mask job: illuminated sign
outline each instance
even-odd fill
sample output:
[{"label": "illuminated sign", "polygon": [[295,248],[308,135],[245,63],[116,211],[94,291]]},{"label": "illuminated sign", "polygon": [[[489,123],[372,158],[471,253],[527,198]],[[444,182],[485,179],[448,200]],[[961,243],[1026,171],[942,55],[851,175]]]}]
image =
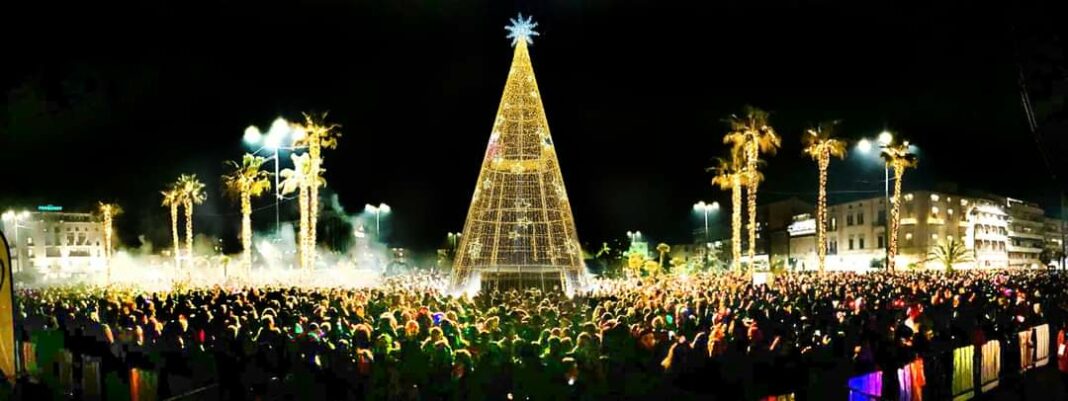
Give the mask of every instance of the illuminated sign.
[{"label": "illuminated sign", "polygon": [[50,204],[46,205],[41,205],[37,206],[37,210],[43,212],[59,212],[63,210],[63,207]]},{"label": "illuminated sign", "polygon": [[787,230],[791,236],[798,236],[805,235],[814,234],[816,230],[816,226],[815,219],[808,219],[796,221],[788,226]]}]

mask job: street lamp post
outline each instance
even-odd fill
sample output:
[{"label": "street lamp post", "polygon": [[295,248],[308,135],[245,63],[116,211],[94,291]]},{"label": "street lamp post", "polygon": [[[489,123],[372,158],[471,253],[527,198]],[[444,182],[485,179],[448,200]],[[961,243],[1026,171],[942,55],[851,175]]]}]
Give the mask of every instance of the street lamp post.
[{"label": "street lamp post", "polygon": [[709,213],[719,210],[720,206],[718,202],[707,203],[703,201],[700,201],[694,204],[694,211],[698,212],[703,214],[704,228],[704,268],[707,269],[709,260],[708,255],[710,248],[709,221]]},{"label": "street lamp post", "polygon": [[[884,217],[883,221],[884,227],[884,238],[883,242],[884,248],[884,266],[888,266],[889,260],[889,218],[890,199],[889,194],[889,165],[883,162],[884,168]],[[893,135],[888,131],[884,131],[880,133],[875,141],[881,151],[889,146],[893,140]],[[872,141],[866,138],[859,140],[857,146],[862,153],[870,153],[873,148]]]},{"label": "street lamp post", "polygon": [[280,150],[285,149],[290,150],[294,147],[282,146],[284,140],[288,138],[297,139],[303,135],[303,131],[299,128],[294,128],[284,119],[280,117],[273,121],[267,133],[263,133],[255,126],[251,125],[245,129],[243,138],[244,142],[250,145],[256,145],[261,146],[252,153],[257,154],[262,150],[266,150],[273,155],[268,159],[273,160],[274,164],[275,212],[276,216],[276,236],[280,231],[280,202],[283,197],[281,193],[279,177],[280,177]]},{"label": "street lamp post", "polygon": [[382,203],[377,206],[372,205],[368,204],[365,205],[365,212],[372,213],[375,215],[376,229],[376,239],[381,240],[380,231],[380,219],[382,214],[387,214],[391,212],[391,209],[389,205]]}]

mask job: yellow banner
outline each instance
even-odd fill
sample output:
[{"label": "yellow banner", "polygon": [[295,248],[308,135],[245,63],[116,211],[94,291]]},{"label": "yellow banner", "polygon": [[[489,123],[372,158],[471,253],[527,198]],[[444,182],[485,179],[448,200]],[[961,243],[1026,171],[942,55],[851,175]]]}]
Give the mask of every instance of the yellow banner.
[{"label": "yellow banner", "polygon": [[7,239],[0,232],[0,371],[10,382],[14,383],[16,376],[16,366],[14,328],[13,282],[11,261]]}]

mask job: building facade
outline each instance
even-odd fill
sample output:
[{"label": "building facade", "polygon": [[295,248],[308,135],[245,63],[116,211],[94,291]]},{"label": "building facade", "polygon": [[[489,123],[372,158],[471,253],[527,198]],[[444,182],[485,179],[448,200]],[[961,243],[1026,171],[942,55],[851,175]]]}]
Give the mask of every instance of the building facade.
[{"label": "building facade", "polygon": [[103,242],[103,229],[101,220],[93,213],[81,213],[40,211],[19,213],[12,218],[5,218],[3,222],[4,233],[11,243],[12,249],[12,264],[16,271],[34,269],[39,273],[50,274],[70,274],[87,273],[104,269],[106,265]]},{"label": "building facade", "polygon": [[1068,220],[1052,218],[1044,218],[1045,246],[1045,251],[1048,264],[1057,268],[1065,268],[1068,264],[1065,259],[1068,257],[1068,249],[1065,248],[1068,243]]},{"label": "building facade", "polygon": [[[1036,268],[1043,265],[1041,259],[1042,253],[1064,248],[1063,220],[1045,218],[1041,209],[1035,204],[1015,199],[990,195],[963,196],[938,191],[912,191],[903,194],[898,242],[898,266],[902,268],[944,268],[943,263],[931,256],[934,249],[955,242],[961,243],[967,252],[966,261],[955,264],[954,268]],[[884,267],[888,244],[886,201],[882,196],[828,206],[828,245],[825,267],[830,270],[852,270]],[[789,268],[800,270],[815,270],[817,266],[814,213],[796,214],[787,230],[789,237],[788,246],[774,245],[770,247],[772,261],[778,258],[786,260]]]}]

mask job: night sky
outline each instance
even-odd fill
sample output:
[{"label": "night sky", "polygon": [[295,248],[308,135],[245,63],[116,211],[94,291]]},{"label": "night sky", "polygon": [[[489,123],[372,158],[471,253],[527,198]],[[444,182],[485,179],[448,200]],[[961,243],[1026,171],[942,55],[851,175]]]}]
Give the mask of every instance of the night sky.
[{"label": "night sky", "polygon": [[[242,155],[241,133],[250,123],[265,127],[278,115],[297,120],[302,111],[330,111],[330,120],[343,125],[340,147],[326,154],[328,190],[353,214],[366,203],[386,202],[393,207],[391,240],[424,251],[441,244],[446,231],[461,230],[513,51],[502,27],[518,12],[533,15],[540,31],[531,53],[581,239],[590,244],[636,229],[659,241],[684,241],[697,223],[690,205],[699,200],[727,202],[729,196],[709,186],[711,158],[723,155],[724,118],[749,103],[768,110],[784,144],[778,155],[770,157],[761,199],[815,198],[816,166],[800,154],[801,130],[821,120],[842,119],[841,135],[848,138],[873,137],[886,128],[920,146],[920,169],[906,173],[905,188],[932,187],[942,182],[1040,202],[1050,214],[1058,212],[1058,189],[1066,188],[1065,72],[1062,11],[1036,0],[990,10],[959,0],[937,6],[845,1],[789,2],[727,2],[609,1],[405,1],[292,3],[247,1],[157,3],[153,5],[25,10],[5,24],[4,95],[0,131],[0,162],[5,169],[0,208],[51,203],[86,210],[98,200],[116,201],[127,210],[118,223],[122,241],[135,247],[142,232],[159,245],[167,243],[167,211],[159,206],[159,191],[180,173],[195,172],[208,184],[209,201],[198,211],[195,225],[236,245],[237,207],[218,190],[224,161]],[[882,193],[882,169],[875,159],[855,154],[831,164],[831,201]],[[1039,114],[1040,139],[1030,133],[1020,100],[1018,82],[1021,68]],[[274,222],[269,207],[252,216],[258,228]]]}]

